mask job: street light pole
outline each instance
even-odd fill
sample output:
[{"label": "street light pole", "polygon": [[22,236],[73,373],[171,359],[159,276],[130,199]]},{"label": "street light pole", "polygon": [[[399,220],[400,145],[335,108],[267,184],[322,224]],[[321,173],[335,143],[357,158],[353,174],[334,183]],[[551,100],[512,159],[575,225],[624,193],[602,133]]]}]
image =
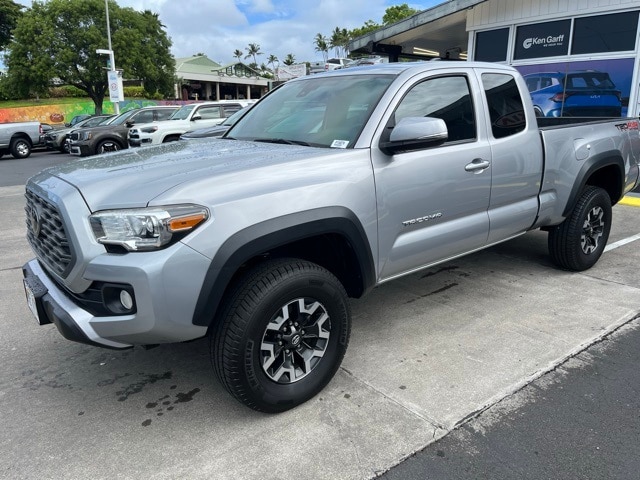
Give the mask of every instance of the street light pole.
[{"label": "street light pole", "polygon": [[[108,42],[108,46],[110,62],[110,71],[114,72],[116,71],[115,64],[114,55],[112,47],[110,28],[109,13],[108,4],[108,0],[105,0],[106,19]],[[120,113],[119,108],[119,102],[114,102],[114,112],[116,115]]]}]

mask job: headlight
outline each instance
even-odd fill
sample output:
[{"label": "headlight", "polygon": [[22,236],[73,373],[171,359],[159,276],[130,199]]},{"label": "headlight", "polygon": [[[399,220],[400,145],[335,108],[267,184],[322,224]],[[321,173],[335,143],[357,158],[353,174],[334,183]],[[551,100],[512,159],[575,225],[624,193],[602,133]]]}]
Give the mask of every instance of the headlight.
[{"label": "headlight", "polygon": [[161,249],[179,240],[195,229],[209,217],[209,212],[205,207],[194,205],[174,205],[176,206],[152,207],[137,209],[112,210],[99,212],[90,216],[90,223],[97,241],[103,244],[121,246],[130,251],[145,251]]},{"label": "headlight", "polygon": [[80,132],[79,137],[80,140],[90,140],[92,137],[92,132]]},{"label": "headlight", "polygon": [[48,138],[47,137],[52,140],[56,140],[57,138],[57,134],[49,134],[44,138]]},{"label": "headlight", "polygon": [[139,128],[140,132],[147,133],[153,133],[157,131],[158,130],[158,126],[148,126],[150,127]]}]

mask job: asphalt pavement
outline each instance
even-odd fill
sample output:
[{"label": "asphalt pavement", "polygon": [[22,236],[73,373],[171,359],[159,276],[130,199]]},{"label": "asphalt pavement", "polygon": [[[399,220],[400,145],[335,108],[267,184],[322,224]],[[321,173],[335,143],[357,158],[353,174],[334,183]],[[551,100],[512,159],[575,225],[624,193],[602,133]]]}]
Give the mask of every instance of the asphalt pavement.
[{"label": "asphalt pavement", "polygon": [[19,267],[33,256],[24,238],[24,181],[43,165],[75,160],[57,153],[39,153],[17,164],[11,159],[0,160],[0,218],[4,227],[0,251],[0,390],[0,478],[77,479],[149,478],[154,479],[371,479],[385,474],[388,478],[549,478],[588,479],[637,478],[638,398],[637,360],[640,286],[640,210],[633,202],[617,205],[608,249],[598,264],[585,273],[568,273],[553,268],[547,256],[545,232],[533,232],[499,246],[381,285],[363,299],[352,301],[353,323],[350,346],[339,373],[320,395],[298,408],[280,415],[263,415],[244,408],[224,392],[211,371],[207,340],[143,350],[111,351],[68,342],[51,326],[38,327],[26,306]]}]

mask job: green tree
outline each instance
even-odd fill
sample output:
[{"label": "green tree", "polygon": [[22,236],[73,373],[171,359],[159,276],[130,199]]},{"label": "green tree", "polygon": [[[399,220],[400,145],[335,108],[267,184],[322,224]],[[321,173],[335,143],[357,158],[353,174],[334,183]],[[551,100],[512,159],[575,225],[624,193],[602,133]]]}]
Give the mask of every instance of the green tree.
[{"label": "green tree", "polygon": [[335,53],[337,57],[346,57],[348,54],[348,46],[350,39],[349,33],[346,28],[335,27],[333,31],[329,40],[330,42],[330,47],[335,49]]},{"label": "green tree", "polygon": [[[97,54],[96,49],[105,49],[108,45],[106,28],[105,3],[101,0],[35,0],[31,8],[23,14],[13,32],[14,37],[8,49],[7,61],[8,75],[13,93],[23,96],[44,91],[54,79],[76,87],[85,92],[94,101],[96,113],[101,113],[104,98],[107,92],[106,56]],[[172,95],[175,72],[175,62],[170,52],[171,43],[157,14],[150,11],[139,12],[129,8],[122,8],[113,0],[109,4],[112,45],[117,67],[123,70],[123,78],[142,80],[146,92],[151,95],[158,92],[166,96]]]},{"label": "green tree", "polygon": [[245,55],[244,59],[253,58],[253,63],[254,67],[251,68],[253,68],[257,67],[257,55],[263,55],[263,52],[260,51],[260,45],[259,45],[255,43],[251,43],[244,49],[247,51],[247,55]]},{"label": "green tree", "polygon": [[17,4],[11,0],[0,0],[0,50],[4,50],[11,40],[12,36],[12,31],[16,26],[18,21],[22,14],[23,6]]},{"label": "green tree", "polygon": [[322,53],[324,61],[326,62],[328,58],[329,44],[328,38],[320,33],[317,33],[314,39],[315,51],[318,51]]},{"label": "green tree", "polygon": [[414,9],[408,6],[409,5],[405,3],[400,5],[391,6],[386,9],[382,19],[384,25],[387,25],[398,22],[419,12],[419,10]]},{"label": "green tree", "polygon": [[356,28],[352,29],[349,33],[351,38],[354,38],[366,35],[372,32],[381,28],[382,26],[372,20],[367,20],[363,26]]},{"label": "green tree", "polygon": [[233,57],[238,59],[238,61],[241,61],[243,56],[244,55],[242,51],[238,49],[236,49],[233,53]]},{"label": "green tree", "polygon": [[283,61],[284,65],[291,66],[289,65],[294,65],[296,61],[295,57],[292,53],[288,53]]},{"label": "green tree", "polygon": [[279,63],[279,59],[275,55],[271,54],[267,59],[267,64],[270,65],[271,65],[272,71],[275,72],[275,70],[277,67],[276,63],[277,65]]}]

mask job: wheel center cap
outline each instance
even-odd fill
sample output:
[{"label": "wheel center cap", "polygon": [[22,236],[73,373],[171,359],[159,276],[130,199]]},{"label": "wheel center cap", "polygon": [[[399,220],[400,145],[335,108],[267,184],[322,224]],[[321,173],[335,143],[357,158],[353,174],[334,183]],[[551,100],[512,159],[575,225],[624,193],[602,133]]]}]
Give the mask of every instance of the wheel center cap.
[{"label": "wheel center cap", "polygon": [[294,334],[290,340],[290,342],[293,347],[298,347],[301,342],[301,336],[298,334]]}]

